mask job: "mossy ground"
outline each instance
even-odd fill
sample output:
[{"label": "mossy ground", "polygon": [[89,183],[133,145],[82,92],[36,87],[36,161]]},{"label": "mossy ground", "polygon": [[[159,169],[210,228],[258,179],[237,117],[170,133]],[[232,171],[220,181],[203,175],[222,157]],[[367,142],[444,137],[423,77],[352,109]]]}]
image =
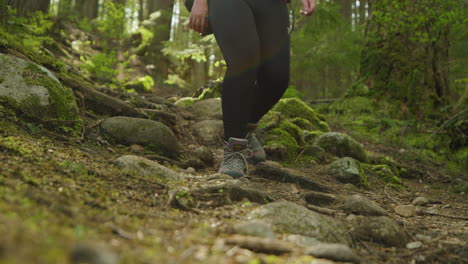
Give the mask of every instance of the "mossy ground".
[{"label": "mossy ground", "polygon": [[[375,100],[365,96],[356,96],[347,98],[343,98],[329,105],[320,106],[319,111],[325,115],[330,125],[336,130],[341,130],[362,142],[392,146],[392,156],[397,157],[398,161],[413,164],[420,163],[421,168],[423,163],[436,163],[445,168],[447,174],[454,175],[454,182],[467,172],[468,167],[466,151],[466,135],[459,134],[466,130],[466,121],[463,116],[446,123],[444,127],[429,120],[416,120],[411,118],[403,119],[396,119],[401,116],[400,109],[396,109],[394,104],[382,100],[377,104]],[[381,160],[378,164],[386,164],[390,166],[396,177],[421,177],[421,173],[403,172],[399,175],[395,173],[395,169],[386,160]]]}]

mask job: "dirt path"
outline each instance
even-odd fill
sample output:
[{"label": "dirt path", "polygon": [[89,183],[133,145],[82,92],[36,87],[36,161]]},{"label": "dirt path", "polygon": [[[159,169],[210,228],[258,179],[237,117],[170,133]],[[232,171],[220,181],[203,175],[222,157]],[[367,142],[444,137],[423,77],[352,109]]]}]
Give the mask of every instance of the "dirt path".
[{"label": "dirt path", "polygon": [[[91,263],[117,263],[113,258],[118,256],[121,263],[334,263],[326,260],[304,255],[295,248],[289,253],[277,254],[257,252],[246,249],[245,242],[232,242],[235,231],[232,226],[244,221],[249,213],[263,204],[278,200],[290,201],[303,206],[314,205],[313,199],[305,199],[313,190],[305,185],[281,182],[264,177],[253,168],[247,178],[232,184],[232,180],[217,176],[210,170],[189,174],[178,171],[186,179],[174,182],[165,182],[153,177],[128,174],[116,168],[109,162],[130,151],[124,146],[107,146],[98,140],[86,142],[64,141],[49,137],[33,136],[2,122],[0,145],[0,263],[68,263],[70,258],[76,260],[82,257],[96,256],[107,260]],[[415,180],[404,180],[405,190],[394,190],[378,179],[371,180],[369,188],[364,189],[337,182],[318,165],[312,168],[297,169],[292,172],[307,177],[317,183],[328,187],[332,192],[325,193],[339,198],[328,204],[314,204],[318,207],[332,210],[333,218],[349,223],[355,215],[344,211],[341,206],[351,195],[359,194],[378,204],[405,230],[413,244],[409,245],[413,249],[384,246],[379,242],[354,239],[354,250],[362,263],[468,263],[468,224],[466,220],[430,215],[398,216],[394,210],[397,205],[409,205],[416,197],[426,197],[430,202],[426,205],[417,207],[427,212],[456,216],[467,216],[466,194],[462,195],[449,192],[444,184]],[[277,233],[275,239],[269,241],[265,247],[273,247],[276,240],[284,241],[287,234]]]}]

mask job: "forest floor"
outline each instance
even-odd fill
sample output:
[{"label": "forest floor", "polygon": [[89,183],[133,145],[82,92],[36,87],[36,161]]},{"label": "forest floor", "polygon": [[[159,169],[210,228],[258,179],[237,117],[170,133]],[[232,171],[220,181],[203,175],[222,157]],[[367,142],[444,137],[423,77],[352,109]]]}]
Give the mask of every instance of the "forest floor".
[{"label": "forest floor", "polygon": [[[104,264],[127,263],[269,263],[340,263],[305,255],[297,246],[280,254],[274,246],[288,239],[286,234],[277,233],[263,244],[237,232],[235,226],[248,220],[249,213],[271,201],[284,200],[325,213],[351,227],[356,215],[342,210],[342,204],[352,196],[358,194],[378,204],[402,227],[410,243],[400,247],[386,246],[378,241],[354,239],[352,247],[361,263],[468,263],[468,215],[467,194],[450,191],[452,176],[447,174],[444,166],[419,157],[417,153],[392,146],[367,142],[365,138],[357,139],[369,152],[388,156],[420,174],[408,179],[402,179],[403,188],[399,189],[376,177],[369,177],[369,187],[363,188],[338,182],[326,169],[326,165],[314,163],[291,168],[293,173],[317,183],[327,189],[327,197],[334,197],[332,202],[314,208],[304,198],[314,190],[302,184],[265,177],[255,166],[251,166],[248,175],[243,179],[235,181],[215,173],[221,157],[221,145],[211,149],[215,154],[215,164],[205,169],[188,171],[169,163],[160,162],[181,176],[181,180],[169,181],[120,170],[113,162],[123,155],[147,156],[145,152],[127,146],[111,143],[99,132],[99,122],[106,117],[85,113],[86,130],[81,137],[67,137],[46,129],[34,122],[15,117],[0,119],[0,264],[83,263]],[[402,217],[394,211],[400,205],[410,205],[416,197],[427,197],[425,206],[417,206],[421,213]],[[61,41],[56,43],[69,58],[59,58],[67,64],[80,63],[80,56]],[[210,187],[223,186],[234,184],[242,194],[236,196],[230,188],[220,188],[214,193],[208,193]],[[183,133],[176,133],[181,144],[189,144],[194,137]],[[347,132],[337,124],[331,130]],[[82,35],[81,31],[64,35]]]},{"label": "forest floor", "polygon": [[[274,256],[249,250],[227,242],[232,235],[232,226],[246,218],[246,214],[260,205],[245,199],[233,202],[217,198],[197,200],[193,210],[182,210],[170,205],[171,191],[185,188],[189,190],[201,186],[228,181],[215,173],[215,167],[189,174],[179,171],[186,179],[178,182],[161,182],[158,178],[137,176],[124,173],[110,163],[121,155],[133,154],[127,146],[111,145],[99,139],[66,138],[50,133],[45,135],[31,127],[19,126],[14,122],[2,120],[0,124],[0,237],[0,263],[68,263],[69,259],[88,254],[99,254],[103,259],[118,256],[122,263],[334,263],[293,252]],[[296,170],[333,190],[343,198],[358,193],[377,203],[402,225],[413,241],[423,242],[415,249],[386,247],[378,243],[355,240],[355,249],[363,263],[468,263],[468,221],[461,219],[453,219],[448,216],[466,216],[468,207],[466,202],[467,194],[456,194],[449,191],[441,168],[428,162],[416,161],[420,170],[427,172],[428,178],[403,180],[404,190],[389,188],[382,180],[374,179],[366,190],[337,182],[318,165],[311,168],[296,168]],[[244,181],[257,186],[281,199],[303,204],[303,196],[308,190],[297,184],[279,182],[258,176],[253,168]],[[428,198],[431,203],[425,210],[446,216],[420,215],[403,218],[394,213],[394,207],[400,204],[410,204],[413,199],[421,196]],[[401,156],[401,152],[388,146],[365,144],[367,149],[389,155]],[[348,214],[338,213],[335,217],[345,219]],[[329,205],[329,209],[336,209],[336,205]],[[102,261],[97,263],[115,263]]]}]

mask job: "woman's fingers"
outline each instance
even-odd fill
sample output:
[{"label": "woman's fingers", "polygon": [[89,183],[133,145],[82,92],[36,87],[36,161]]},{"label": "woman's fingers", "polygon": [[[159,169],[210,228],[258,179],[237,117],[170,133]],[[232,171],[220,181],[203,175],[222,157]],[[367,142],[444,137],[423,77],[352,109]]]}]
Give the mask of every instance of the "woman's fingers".
[{"label": "woman's fingers", "polygon": [[303,8],[301,11],[301,14],[307,16],[308,16],[312,15],[316,8],[316,0],[302,0],[302,4]]},{"label": "woman's fingers", "polygon": [[191,15],[189,19],[189,27],[195,31],[201,33],[205,32],[206,29],[208,25],[207,20],[208,19],[204,16]]}]

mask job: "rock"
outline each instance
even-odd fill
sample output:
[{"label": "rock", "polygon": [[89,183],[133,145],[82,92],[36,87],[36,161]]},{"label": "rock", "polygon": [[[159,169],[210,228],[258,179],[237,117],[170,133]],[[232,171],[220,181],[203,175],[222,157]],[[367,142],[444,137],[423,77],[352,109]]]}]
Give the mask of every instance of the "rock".
[{"label": "rock", "polygon": [[356,254],[349,246],[342,244],[329,244],[323,243],[305,249],[305,254],[320,258],[330,259],[331,260],[343,262],[360,263],[360,258]]},{"label": "rock", "polygon": [[197,147],[194,151],[194,154],[202,161],[207,165],[211,166],[214,162],[214,156],[211,150],[208,148],[204,146],[199,146],[201,147]]},{"label": "rock", "polygon": [[36,119],[43,121],[48,121],[48,125],[53,125],[57,128],[67,132],[71,129],[76,132],[81,131],[82,120],[79,116],[78,109],[72,90],[63,86],[57,78],[48,70],[42,66],[16,57],[0,53],[0,98],[2,105],[6,105]]},{"label": "rock", "polygon": [[70,255],[70,260],[71,264],[119,264],[119,259],[117,255],[104,245],[91,243],[81,243],[71,250]]},{"label": "rock", "polygon": [[420,206],[424,206],[429,204],[430,202],[427,198],[423,197],[418,197],[414,199],[411,204],[413,205]]},{"label": "rock", "polygon": [[367,178],[363,171],[359,162],[354,159],[349,157],[345,157],[337,160],[328,166],[329,171],[335,176],[337,180],[343,183],[351,183],[356,185],[360,184],[367,185]]},{"label": "rock", "polygon": [[114,160],[113,163],[116,167],[127,172],[140,176],[148,177],[152,177],[152,176],[167,180],[178,180],[182,178],[179,174],[172,170],[162,165],[155,161],[150,160],[145,158],[131,155],[125,155]]},{"label": "rock", "polygon": [[400,206],[396,206],[394,210],[396,214],[397,214],[404,217],[409,217],[413,216],[417,214],[417,208],[413,205],[398,205]]},{"label": "rock", "polygon": [[249,213],[249,219],[258,219],[263,220],[273,225],[273,229],[279,232],[285,233],[302,235],[312,237],[322,242],[333,243],[339,243],[351,245],[352,241],[350,236],[342,223],[332,218],[309,210],[292,202],[282,201],[267,204],[256,209]]},{"label": "rock", "polygon": [[314,145],[309,145],[305,147],[304,146],[303,155],[305,155],[310,156],[317,160],[322,160],[324,159],[326,155],[326,151],[322,148],[320,146]]},{"label": "rock", "polygon": [[355,140],[348,136],[348,135],[336,132],[328,132],[318,137],[315,143],[326,151],[335,155],[339,157],[351,157],[356,159],[359,161],[367,163],[369,159],[367,154],[362,145]]},{"label": "rock", "polygon": [[320,192],[310,191],[308,192],[303,194],[303,196],[307,203],[310,204],[320,206],[333,204],[333,203],[337,202],[337,200],[336,196],[329,194]]},{"label": "rock", "polygon": [[[308,130],[312,130],[312,129],[321,131],[326,132],[330,131],[328,124],[323,120],[321,119],[320,115],[316,113],[316,111],[309,106],[298,98],[285,98],[287,99],[282,99],[273,107],[272,111],[280,112],[286,117],[294,119],[301,118],[309,122],[306,122],[312,127],[307,127]],[[293,122],[297,124],[300,122]]]},{"label": "rock", "polygon": [[414,241],[416,242],[410,242],[406,244],[406,248],[409,249],[416,249],[422,247],[423,243],[419,241]]},{"label": "rock", "polygon": [[289,235],[285,238],[289,241],[301,247],[309,247],[314,246],[321,243],[320,241],[312,237],[305,236],[299,235]]},{"label": "rock", "polygon": [[187,109],[194,115],[199,119],[203,120],[204,119],[214,119],[221,120],[222,118],[221,98],[212,98],[208,99],[202,100],[188,107]]},{"label": "rock", "polygon": [[140,154],[145,152],[145,148],[143,146],[136,144],[132,144],[129,148],[131,152],[135,153],[139,153]]},{"label": "rock", "polygon": [[218,146],[222,145],[222,140],[224,137],[223,120],[205,120],[195,123],[192,127],[194,133],[201,141],[201,143],[207,146]]},{"label": "rock", "polygon": [[301,175],[297,172],[289,169],[283,168],[275,162],[268,161],[262,162],[256,165],[255,174],[263,177],[281,182],[294,183],[306,189],[325,192],[332,192],[331,188],[325,185],[316,182],[310,178],[304,175]]},{"label": "rock", "polygon": [[354,225],[350,230],[351,234],[354,238],[358,240],[371,241],[375,242],[380,243],[386,246],[397,247],[405,247],[408,241],[408,237],[404,229],[395,222],[395,221],[388,217],[384,216],[380,216],[376,217],[372,216],[373,217],[359,217]]},{"label": "rock", "polygon": [[186,168],[191,167],[195,169],[202,169],[206,168],[206,165],[201,160],[196,158],[191,158],[193,159],[189,159],[183,162],[183,167]]},{"label": "rock", "polygon": [[268,158],[272,160],[278,161],[282,161],[286,160],[288,156],[288,152],[287,147],[280,143],[272,143],[263,147],[266,153]]},{"label": "rock", "polygon": [[195,173],[197,171],[192,167],[187,167],[189,168],[185,169],[185,172],[191,174]]},{"label": "rock", "polygon": [[190,97],[185,97],[181,98],[174,103],[174,105],[181,107],[186,107],[190,106],[194,104],[194,98]]},{"label": "rock", "polygon": [[165,125],[159,122],[145,119],[125,117],[120,116],[118,117],[112,117],[105,120],[100,124],[103,131],[120,142],[128,144],[139,144],[147,146],[151,150],[165,154],[169,156],[178,156],[180,149],[176,135]]},{"label": "rock", "polygon": [[275,238],[275,233],[274,233],[270,224],[263,221],[254,220],[254,221],[245,222],[237,224],[234,227],[234,231],[239,234],[243,235],[259,237],[268,238]]},{"label": "rock", "polygon": [[383,216],[387,215],[387,214],[386,210],[381,207],[376,203],[360,195],[353,195],[349,197],[348,197],[345,202],[341,207],[345,212],[350,213],[371,216]]}]

